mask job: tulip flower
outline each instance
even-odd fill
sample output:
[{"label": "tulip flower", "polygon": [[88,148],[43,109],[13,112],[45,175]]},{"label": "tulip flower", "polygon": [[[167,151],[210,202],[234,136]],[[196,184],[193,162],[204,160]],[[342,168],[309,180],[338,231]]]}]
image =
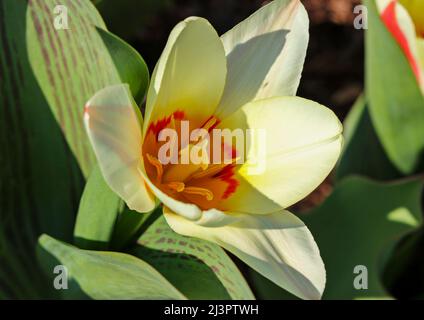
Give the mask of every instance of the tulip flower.
[{"label": "tulip flower", "polygon": [[[325,286],[326,273],[319,250],[310,232],[301,220],[286,209],[311,193],[332,170],[340,154],[342,143],[342,126],[333,112],[320,104],[295,96],[300,80],[308,42],[308,15],[299,0],[281,0],[270,3],[220,37],[208,21],[198,17],[187,18],[174,28],[153,73],[148,94],[143,118],[126,85],[115,85],[102,89],[86,104],[84,119],[87,131],[106,182],[126,203],[128,207],[141,213],[153,211],[158,202],[162,203],[164,215],[170,227],[177,233],[214,242],[231,252],[261,274],[290,292],[304,299],[320,299]],[[201,128],[208,132],[213,129],[252,129],[249,135],[256,135],[261,129],[267,131],[262,143],[266,167],[260,173],[250,170],[249,158],[255,156],[246,149],[244,164],[238,164],[238,155],[242,150],[232,147],[230,151],[232,159],[229,163],[214,163],[206,156],[198,163],[162,163],[158,154],[165,143],[159,139],[162,130],[173,129],[180,133],[183,121],[189,121],[190,131]],[[187,150],[195,150],[197,145],[181,139],[174,144],[178,150],[178,157]],[[209,143],[226,149],[221,139],[210,139]]]},{"label": "tulip flower", "polygon": [[383,21],[404,52],[422,90],[424,93],[424,1],[420,0],[377,0],[377,4]]}]

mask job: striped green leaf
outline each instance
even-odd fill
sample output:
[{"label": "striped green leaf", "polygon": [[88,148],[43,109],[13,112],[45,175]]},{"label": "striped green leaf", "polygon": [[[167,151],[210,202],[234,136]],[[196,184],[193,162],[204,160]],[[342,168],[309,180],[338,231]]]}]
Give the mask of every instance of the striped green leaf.
[{"label": "striped green leaf", "polygon": [[[66,289],[57,290],[63,299],[84,299],[88,298],[95,299],[186,299],[183,295],[176,289],[159,273],[147,263],[137,258],[127,254],[115,252],[81,250],[46,235],[40,237],[39,244],[37,248],[38,258],[46,274],[50,278],[49,285],[54,288],[56,276],[63,276],[57,283],[64,285]],[[61,266],[62,272],[54,272],[56,266]]]},{"label": "striped green leaf", "polygon": [[[27,9],[27,40],[29,61],[35,76],[55,118],[66,138],[70,148],[85,175],[89,173],[95,160],[83,126],[82,117],[84,105],[97,91],[109,85],[122,82],[106,45],[95,27],[105,28],[104,24],[90,1],[79,0],[75,1],[71,0],[31,0]],[[56,18],[55,9],[60,4],[67,8],[69,29],[56,30],[54,24]]]},{"label": "striped green leaf", "polygon": [[[97,91],[105,86],[135,79],[134,75],[125,77],[122,68],[115,67],[117,62],[123,60],[134,66],[126,69],[140,72],[139,83],[130,83],[131,89],[142,97],[146,78],[145,64],[137,54],[122,42],[117,43],[104,31],[101,36],[98,29],[105,29],[105,25],[92,3],[88,0],[0,0],[0,221],[0,296],[12,298],[33,298],[49,296],[51,291],[45,286],[45,282],[35,261],[35,245],[40,234],[45,233],[65,241],[71,241],[74,222],[85,178],[95,163],[95,158],[83,128],[82,117],[85,102]],[[69,20],[67,30],[57,30],[54,23],[61,11],[54,11],[57,5],[66,6]],[[116,52],[120,52],[119,57],[115,57]]]},{"label": "striped green leaf", "polygon": [[162,215],[146,229],[139,240],[137,246],[129,251],[150,264],[171,282],[177,288],[190,299],[254,299],[252,292],[238,269],[222,248],[215,244],[199,239],[182,236],[170,229]]}]

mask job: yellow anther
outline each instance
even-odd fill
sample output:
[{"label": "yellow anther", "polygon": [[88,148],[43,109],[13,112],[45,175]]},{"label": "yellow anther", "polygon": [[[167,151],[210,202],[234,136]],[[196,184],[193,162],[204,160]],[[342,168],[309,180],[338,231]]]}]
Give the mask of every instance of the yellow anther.
[{"label": "yellow anther", "polygon": [[186,187],[183,191],[183,193],[187,193],[188,194],[204,196],[209,201],[213,200],[214,196],[212,192],[208,189],[199,187]]},{"label": "yellow anther", "polygon": [[169,182],[165,184],[167,185],[166,186],[171,189],[177,192],[182,192],[185,188],[185,184],[182,182]]},{"label": "yellow anther", "polygon": [[213,117],[212,117],[201,127],[204,129],[208,131],[209,131],[209,129],[213,127],[217,122],[218,121],[217,118]]}]

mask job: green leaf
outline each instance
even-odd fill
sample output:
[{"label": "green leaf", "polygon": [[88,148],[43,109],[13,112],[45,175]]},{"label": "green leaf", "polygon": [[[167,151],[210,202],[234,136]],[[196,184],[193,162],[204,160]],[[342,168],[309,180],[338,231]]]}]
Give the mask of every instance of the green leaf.
[{"label": "green leaf", "polygon": [[[45,1],[35,0],[28,3],[26,22],[26,39],[28,47],[28,57],[33,73],[46,100],[85,176],[91,171],[95,158],[83,127],[82,115],[84,106],[88,99],[96,92],[107,85],[119,83],[120,79],[119,74],[108,51],[95,27],[105,28],[103,21],[90,1],[81,1],[77,2],[68,0],[63,1],[49,0]],[[54,9],[58,4],[66,6],[68,10],[69,29],[56,30],[53,23],[55,18]]]},{"label": "green leaf", "polygon": [[[57,0],[36,0],[30,2],[28,12],[27,31],[28,55],[31,66],[48,103],[83,171],[87,175],[91,170],[95,160],[90,144],[83,127],[82,114],[85,103],[98,91],[107,86],[124,82],[128,82],[133,92],[143,96],[147,85],[148,74],[144,61],[132,48],[121,40],[107,32],[100,29],[107,29],[94,6],[87,0],[77,2],[70,0],[61,1]],[[55,7],[59,4],[68,7],[69,30],[56,30],[53,21],[56,17],[53,13]]]},{"label": "green leaf", "polygon": [[[418,228],[422,220],[420,203],[423,187],[423,180],[411,180],[387,184],[377,183],[360,177],[351,177],[343,180],[322,205],[301,217],[312,233],[317,243],[327,270],[327,284],[324,292],[323,299],[387,298],[389,295],[381,281],[381,272],[391,250],[402,236]],[[287,293],[270,283],[261,283],[266,279],[260,279],[255,276],[256,286],[260,298],[276,299],[281,298],[287,298]],[[353,270],[358,264],[366,267],[368,271],[368,290],[358,290],[352,285],[356,275]]]},{"label": "green leaf", "polygon": [[169,228],[163,216],[161,216],[150,225],[140,238],[136,247],[130,252],[148,262],[185,295],[190,299],[255,299],[242,275],[229,257],[219,246],[203,240],[181,236]]},{"label": "green leaf", "polygon": [[51,286],[56,275],[53,271],[55,266],[62,265],[66,267],[69,282],[67,290],[59,290],[64,298],[120,299],[184,299],[186,298],[153,268],[142,260],[127,254],[112,252],[82,250],[56,240],[46,234],[40,237],[37,249],[38,258],[46,273],[52,277]]},{"label": "green leaf", "polygon": [[381,20],[374,1],[365,1],[368,8],[368,19],[369,27],[366,33],[366,94],[369,100],[371,118],[381,142],[389,158],[398,169],[405,174],[413,172],[417,167],[424,149],[424,97],[407,59],[399,45]]},{"label": "green leaf", "polygon": [[[18,298],[31,298],[50,297],[51,291],[46,287],[40,268],[36,265],[35,248],[39,234],[46,233],[70,243],[79,200],[84,186],[84,178],[92,169],[95,159],[83,127],[82,115],[85,102],[100,89],[108,85],[120,83],[124,77],[120,68],[115,67],[111,53],[96,28],[105,28],[103,21],[89,0],[74,1],[70,0],[0,0],[0,147],[2,151],[0,157],[0,291],[3,296]],[[57,16],[53,11],[57,4],[68,7],[69,30],[55,30],[54,21]],[[130,84],[135,92],[137,84]],[[133,70],[142,70],[141,66]]]},{"label": "green leaf", "polygon": [[161,206],[156,208],[156,209],[149,213],[140,213],[136,211],[128,209],[127,205],[119,215],[114,231],[111,242],[111,247],[116,251],[123,250],[129,246],[134,244],[145,230],[147,226],[159,216],[162,212]]},{"label": "green leaf", "polygon": [[78,212],[74,233],[74,242],[79,248],[95,250],[104,250],[108,249],[118,215],[123,206],[122,200],[109,188],[104,179],[99,167],[97,165],[89,177],[82,196]]},{"label": "green leaf", "polygon": [[[30,5],[25,1],[1,0],[0,5],[0,145],[2,151],[0,157],[0,292],[5,292],[9,298],[36,298],[47,294],[41,272],[35,261],[35,245],[40,233],[47,232],[57,237],[68,241],[72,239],[72,229],[78,202],[83,186],[83,179],[78,164],[64,138],[60,127],[55,119],[35,77],[28,58],[30,47],[26,41],[26,36],[34,26],[31,20],[36,11],[41,14],[37,6],[42,5],[43,1],[32,1]],[[51,69],[56,65],[53,57],[45,57]]]},{"label": "green leaf", "polygon": [[109,52],[118,71],[122,82],[130,84],[130,90],[138,105],[142,102],[147,91],[149,82],[149,72],[146,64],[138,52],[118,37],[100,28],[96,28],[100,35]]},{"label": "green leaf", "polygon": [[361,96],[352,108],[344,122],[344,137],[345,139],[344,148],[336,170],[336,179],[340,180],[345,177],[351,175],[360,175],[379,180],[391,180],[402,176],[389,160],[376,134],[371,121],[365,98]]}]

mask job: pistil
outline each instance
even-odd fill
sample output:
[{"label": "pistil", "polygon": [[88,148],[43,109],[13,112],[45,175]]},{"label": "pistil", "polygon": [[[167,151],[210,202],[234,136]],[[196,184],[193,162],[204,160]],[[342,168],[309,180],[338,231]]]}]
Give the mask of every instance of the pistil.
[{"label": "pistil", "polygon": [[155,167],[156,171],[156,177],[157,183],[161,183],[163,174],[163,167],[160,161],[155,157],[150,155],[151,154],[146,154],[148,160],[150,164],[151,164]]}]

